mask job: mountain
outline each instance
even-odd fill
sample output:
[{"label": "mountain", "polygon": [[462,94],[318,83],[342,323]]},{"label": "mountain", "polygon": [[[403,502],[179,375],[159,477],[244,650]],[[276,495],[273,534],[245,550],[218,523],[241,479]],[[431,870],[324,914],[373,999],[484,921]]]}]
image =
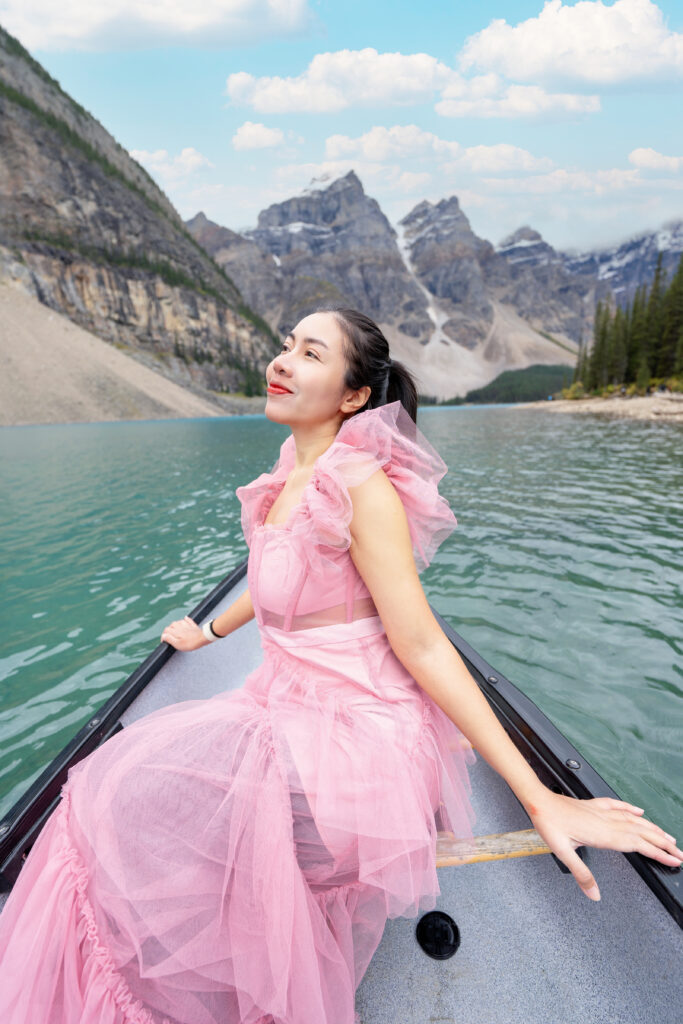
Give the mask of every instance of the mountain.
[{"label": "mountain", "polygon": [[581,253],[562,253],[562,260],[569,273],[576,275],[591,275],[600,282],[605,292],[610,292],[618,304],[624,306],[632,301],[638,287],[642,284],[650,284],[654,276],[658,253],[662,252],[662,266],[668,278],[674,272],[683,253],[683,220],[673,220],[663,225],[660,229],[641,233],[613,247]]},{"label": "mountain", "polygon": [[283,282],[283,316],[293,325],[310,306],[323,301],[353,303],[387,326],[415,339],[429,330],[425,299],[405,266],[396,243],[396,233],[374,199],[367,196],[354,171],[325,187],[310,188],[301,195],[271,206],[259,215],[257,228],[244,234],[261,249],[270,253],[278,262]]},{"label": "mountain", "polygon": [[[524,287],[519,281],[514,289],[504,271],[504,259],[474,234],[455,196],[438,204],[421,203],[394,229],[375,200],[367,196],[357,175],[352,171],[337,180],[319,180],[301,194],[263,210],[254,229],[239,234],[209,221],[202,212],[185,224],[195,238],[231,276],[247,300],[276,331],[286,331],[304,315],[325,303],[347,304],[363,310],[383,327],[394,357],[403,361],[416,376],[420,393],[442,399],[461,395],[494,379],[502,370],[538,364],[573,364],[580,332],[572,308],[564,316],[574,333],[563,334],[562,301],[547,322],[539,315],[538,324],[525,321],[515,304],[524,300]],[[512,300],[499,295],[501,277],[514,294]],[[559,334],[557,338],[548,337],[550,326]]]},{"label": "mountain", "polygon": [[185,386],[217,390],[259,389],[275,341],[268,326],[248,308],[237,286],[192,236],[165,195],[149,176],[90,114],[70,98],[14,38],[0,28],[0,276],[19,285],[55,310]]},{"label": "mountain", "polygon": [[473,349],[485,339],[493,322],[494,311],[485,283],[486,266],[493,256],[493,247],[473,233],[468,220],[460,208],[458,199],[454,196],[434,205],[424,200],[400,221],[401,247],[405,259],[430,297],[430,303],[437,299],[441,312],[448,316],[442,326],[443,333],[468,349]]},{"label": "mountain", "polygon": [[574,365],[579,343],[591,339],[597,301],[626,303],[639,284],[651,282],[659,250],[663,251],[663,268],[669,272],[677,265],[683,246],[683,221],[672,222],[656,232],[644,233],[614,248],[580,254],[557,251],[533,228],[525,224],[496,246],[475,234],[455,195],[435,203],[422,201],[393,228],[374,199],[368,197],[354,171],[336,180],[319,179],[303,192],[260,213],[255,229],[239,234],[210,222],[202,213],[186,223],[189,230],[234,279],[249,303],[278,331],[284,331],[306,313],[329,301],[357,306],[378,321],[388,337],[393,355],[405,362],[417,378],[420,393],[441,399],[461,396],[490,382],[503,372],[538,365]]},{"label": "mountain", "polygon": [[590,268],[578,266],[574,268],[568,267],[562,254],[553,249],[538,232],[528,226],[523,226],[501,242],[496,249],[496,260],[492,263],[488,281],[501,300],[514,306],[523,318],[554,335],[562,335],[577,341],[592,334],[595,306],[598,300],[608,297],[609,287],[600,282]]}]

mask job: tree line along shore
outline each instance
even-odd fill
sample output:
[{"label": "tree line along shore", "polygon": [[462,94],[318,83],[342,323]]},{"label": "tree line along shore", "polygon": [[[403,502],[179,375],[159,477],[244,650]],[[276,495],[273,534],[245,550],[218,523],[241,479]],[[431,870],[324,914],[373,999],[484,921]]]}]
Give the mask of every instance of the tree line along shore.
[{"label": "tree line along shore", "polygon": [[574,400],[591,396],[608,397],[616,392],[628,397],[660,391],[683,394],[683,255],[668,283],[662,268],[662,254],[659,253],[654,276],[650,286],[643,284],[637,290],[632,302],[623,307],[600,301],[596,308],[592,346],[583,345],[579,354],[572,384],[561,391],[561,397]]}]

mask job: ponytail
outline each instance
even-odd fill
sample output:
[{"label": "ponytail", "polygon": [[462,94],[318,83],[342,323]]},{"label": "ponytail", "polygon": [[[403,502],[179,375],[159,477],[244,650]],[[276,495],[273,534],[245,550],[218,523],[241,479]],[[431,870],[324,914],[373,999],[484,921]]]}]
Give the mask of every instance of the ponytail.
[{"label": "ponytail", "polygon": [[403,363],[392,359],[388,374],[388,383],[386,397],[386,404],[399,400],[413,420],[417,422],[417,412],[418,402],[416,385],[413,376]]}]

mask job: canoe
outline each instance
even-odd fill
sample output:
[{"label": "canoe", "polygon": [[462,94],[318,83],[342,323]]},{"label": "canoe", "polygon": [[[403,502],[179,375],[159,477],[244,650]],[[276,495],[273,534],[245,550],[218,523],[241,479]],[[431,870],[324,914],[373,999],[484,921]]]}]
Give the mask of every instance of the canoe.
[{"label": "canoe", "polygon": [[[683,1003],[681,869],[671,869],[640,855],[593,849],[580,851],[596,877],[602,893],[601,903],[589,901],[553,854],[538,852],[528,817],[506,783],[480,757],[470,771],[477,833],[489,837],[471,851],[457,849],[447,836],[440,836],[436,852],[441,892],[434,917],[391,919],[357,992],[356,1005],[363,1024],[422,1024],[426,1022],[465,1022],[471,1024],[566,1024],[573,1021],[678,1024]],[[0,909],[44,821],[57,804],[70,767],[132,721],[160,707],[187,699],[207,698],[240,685],[263,658],[258,628],[254,619],[226,638],[193,652],[181,652],[161,642],[74,737],[0,822]],[[432,607],[441,628],[457,649],[506,730],[545,783],[558,791],[581,798],[618,795],[530,699],[483,659]],[[189,615],[200,624],[225,610],[247,587],[246,558],[206,595]]]}]

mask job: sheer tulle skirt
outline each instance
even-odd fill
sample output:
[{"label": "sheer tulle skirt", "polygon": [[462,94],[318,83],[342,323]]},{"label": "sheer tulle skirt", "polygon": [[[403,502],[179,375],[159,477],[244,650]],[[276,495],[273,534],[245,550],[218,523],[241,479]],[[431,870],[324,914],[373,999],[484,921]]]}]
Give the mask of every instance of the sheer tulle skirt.
[{"label": "sheer tulle skirt", "polygon": [[456,728],[422,691],[405,691],[404,700],[385,700],[322,670],[308,668],[292,653],[265,643],[265,660],[239,690],[163,708],[119,732],[70,772],[60,804],[39,835],[0,918],[0,1020],[8,1024],[272,1024],[354,1024],[354,994],[378,944],[387,918],[416,915],[434,907],[439,890],[434,857],[437,829],[469,836],[472,822],[466,765],[475,759]]}]

